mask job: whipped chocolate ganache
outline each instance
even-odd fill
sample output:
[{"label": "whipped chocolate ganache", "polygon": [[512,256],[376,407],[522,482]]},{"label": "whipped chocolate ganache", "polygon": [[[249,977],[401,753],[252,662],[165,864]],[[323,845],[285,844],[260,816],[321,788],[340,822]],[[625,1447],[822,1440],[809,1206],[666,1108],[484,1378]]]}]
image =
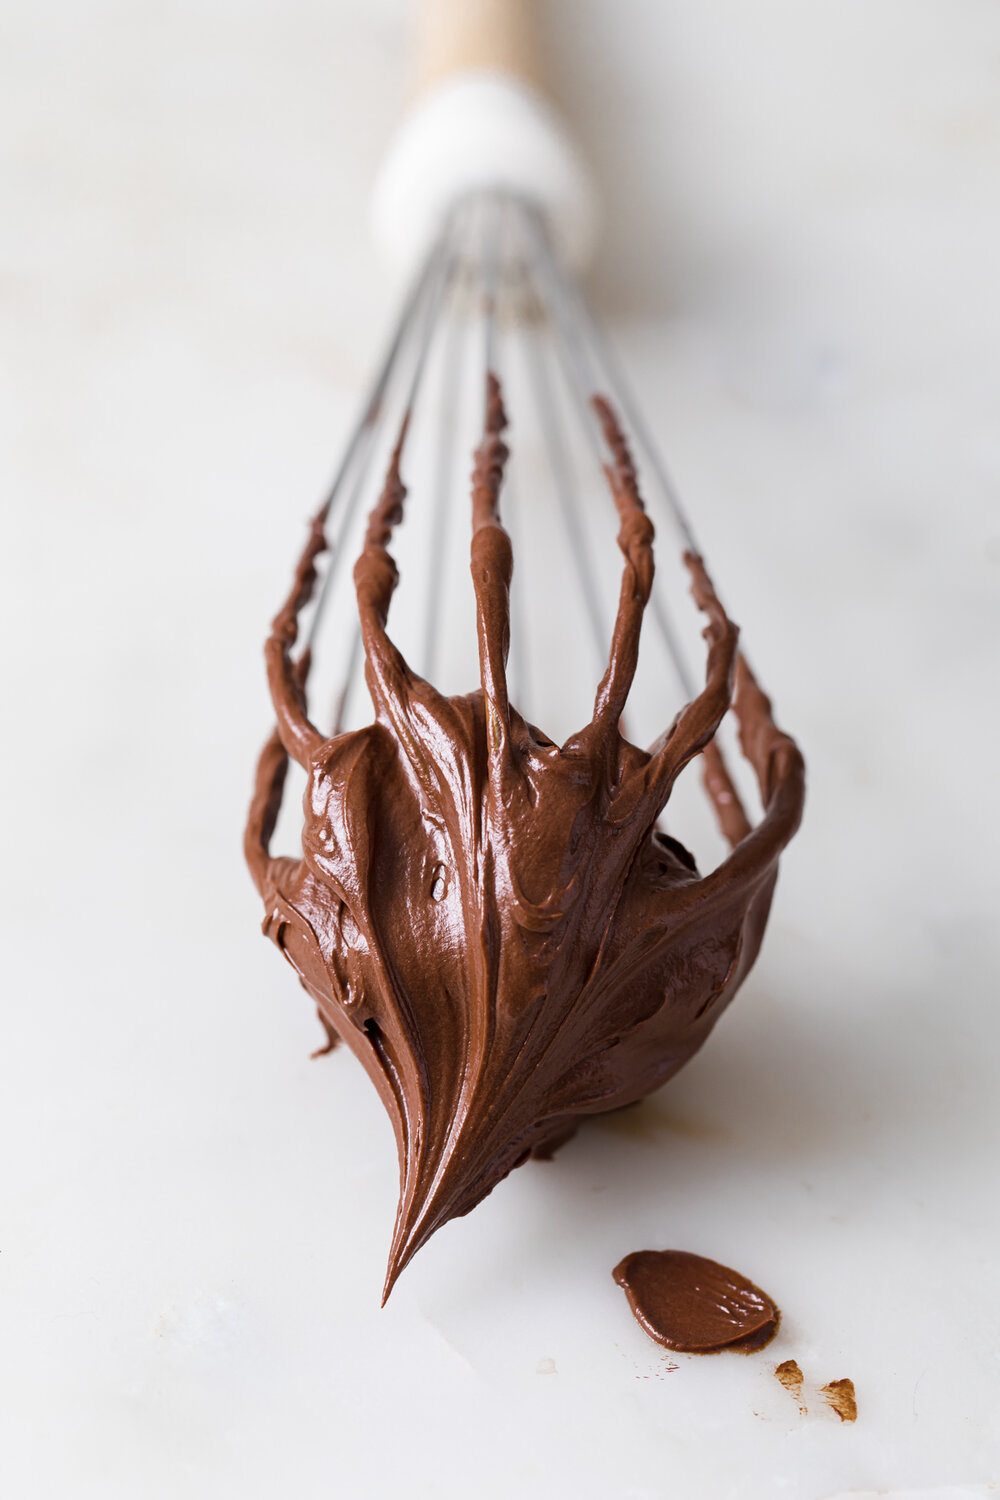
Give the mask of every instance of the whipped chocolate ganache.
[{"label": "whipped chocolate ganache", "polygon": [[[627,446],[608,403],[594,401],[613,459],[605,471],[618,516],[623,574],[609,657],[589,722],[560,746],[523,718],[509,699],[506,680],[512,547],[498,509],[507,452],[499,384],[490,376],[487,418],[473,473],[471,559],[481,684],[466,695],[446,697],[410,668],[386,631],[397,571],[388,549],[407,494],[400,475],[405,423],[353,572],[374,721],[327,739],[312,723],[307,708],[308,651],[294,657],[299,615],[312,596],[327,512],[317,515],[288,596],[265,647],[277,725],[260,758],[245,839],[246,857],[265,908],[264,931],[284,953],[317,1007],[330,1043],[346,1040],[371,1076],[395,1128],[400,1166],[400,1194],[384,1294],[416,1251],[450,1218],[467,1213],[528,1156],[546,1157],[570,1137],[583,1117],[632,1104],[663,1084],[698,1050],[751,968],[761,945],[782,852],[799,825],[804,797],[803,760],[793,740],[778,729],[699,556],[685,555],[693,597],[706,619],[706,685],[648,750],[628,742],[619,726],[637,663],[641,623],[653,580],[653,527],[643,508]],[[731,852],[718,868],[702,877],[690,852],[656,826],[679,774],[701,754],[706,789]],[[730,705],[760,790],[764,813],[752,827],[713,738]],[[270,848],[290,756],[307,771],[301,857],[271,857]]]},{"label": "whipped chocolate ganache", "polygon": [[771,1298],[741,1274],[705,1257],[677,1250],[632,1252],[614,1268],[613,1277],[625,1292],[636,1319],[653,1340],[673,1350],[701,1354],[733,1349],[749,1354],[766,1346],[777,1334],[781,1313]]}]

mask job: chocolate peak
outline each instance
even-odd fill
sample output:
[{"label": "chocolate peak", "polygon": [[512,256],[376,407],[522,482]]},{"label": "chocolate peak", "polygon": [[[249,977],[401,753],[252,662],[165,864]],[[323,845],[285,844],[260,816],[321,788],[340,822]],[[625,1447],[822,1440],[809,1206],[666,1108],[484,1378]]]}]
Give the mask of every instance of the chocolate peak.
[{"label": "chocolate peak", "polygon": [[[737,636],[697,555],[686,555],[694,599],[707,618],[706,686],[647,752],[626,741],[618,729],[638,659],[640,627],[653,579],[653,535],[624,438],[606,401],[594,402],[614,459],[605,472],[618,513],[623,575],[610,655],[589,723],[558,746],[522,717],[508,698],[506,675],[512,548],[499,516],[506,421],[498,382],[491,375],[485,429],[473,471],[471,553],[481,685],[468,694],[448,698],[411,670],[385,630],[397,573],[388,547],[407,495],[400,476],[404,426],[353,572],[374,722],[326,739],[308,718],[305,694],[308,658],[293,659],[299,613],[312,594],[325,514],[317,518],[265,651],[277,727],[261,755],[246,835],[246,856],[266,909],[264,928],[296,970],[330,1034],[346,1040],[369,1072],[394,1124],[402,1184],[384,1294],[416,1251],[448,1220],[469,1211],[529,1155],[548,1156],[585,1115],[621,1108],[660,1086],[698,1049],[754,962],[763,935],[781,852],[799,825],[804,769],[795,743],[773,725],[769,703],[737,649]],[[705,758],[705,783],[733,852],[717,870],[701,878],[688,851],[655,828],[678,774],[700,752]],[[732,703],[765,809],[756,829],[747,819],[712,736]],[[308,772],[301,859],[273,858],[269,851],[289,755]]]}]

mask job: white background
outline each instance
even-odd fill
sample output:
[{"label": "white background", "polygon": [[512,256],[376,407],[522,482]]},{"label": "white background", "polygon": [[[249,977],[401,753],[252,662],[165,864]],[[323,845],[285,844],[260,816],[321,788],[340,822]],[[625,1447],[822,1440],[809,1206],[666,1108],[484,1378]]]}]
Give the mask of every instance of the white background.
[{"label": "white background", "polygon": [[[310,1063],[318,1027],[292,978],[263,940],[239,845],[252,761],[268,719],[259,648],[310,511],[326,482],[391,302],[366,240],[366,191],[406,93],[406,8],[395,0],[5,1],[0,17],[2,208],[3,1010],[0,1098],[0,1488],[12,1498],[516,1497],[586,1500],[816,1500],[840,1491],[977,1488],[1000,1478],[997,1136],[996,638],[1000,573],[1000,8],[986,0],[572,0],[543,8],[551,83],[605,190],[608,227],[590,289],[642,388],[718,577],[738,582],[741,623],[810,765],[808,818],[786,861],[765,953],[706,1051],[665,1091],[629,1116],[591,1124],[553,1164],[530,1164],[420,1253],[383,1312],[377,1306],[397,1187],[392,1133],[360,1068],[346,1052]],[[786,1313],[778,1341],[762,1355],[666,1359],[635,1325],[609,1271],[626,1250],[668,1244],[726,1259],[770,1289]],[[811,1385],[852,1376],[861,1414],[849,1428],[812,1398],[803,1417],[771,1372],[795,1357]]]}]

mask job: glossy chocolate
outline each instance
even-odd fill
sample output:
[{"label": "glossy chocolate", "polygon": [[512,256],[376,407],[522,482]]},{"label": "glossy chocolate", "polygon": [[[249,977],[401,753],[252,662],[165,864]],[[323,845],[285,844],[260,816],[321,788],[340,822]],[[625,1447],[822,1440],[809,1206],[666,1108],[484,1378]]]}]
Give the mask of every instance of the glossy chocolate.
[{"label": "glossy chocolate", "polygon": [[685,1251],[637,1251],[624,1258],[614,1269],[613,1278],[624,1290],[635,1317],[653,1340],[673,1350],[694,1353],[715,1353],[727,1348],[749,1353],[763,1348],[776,1336],[781,1314],[771,1298],[740,1274],[712,1260]]},{"label": "glossy chocolate", "polygon": [[[619,517],[624,570],[610,656],[589,723],[559,746],[522,718],[508,698],[506,677],[512,549],[497,508],[507,453],[499,385],[491,376],[487,423],[473,475],[471,552],[482,685],[464,696],[446,697],[411,670],[385,630],[398,572],[387,549],[407,493],[399,476],[405,425],[354,571],[373,723],[326,739],[309,719],[305,691],[309,656],[293,657],[300,612],[311,596],[327,516],[316,517],[289,596],[273,624],[265,655],[278,725],[260,759],[246,835],[246,856],[266,909],[264,928],[297,971],[330,1035],[345,1039],[369,1072],[394,1124],[402,1184],[385,1288],[438,1227],[473,1207],[528,1155],[549,1156],[584,1116],[625,1106],[659,1087],[697,1051],[753,964],[763,936],[781,852],[799,825],[804,791],[803,761],[793,741],[774,726],[769,703],[737,649],[737,638],[698,556],[686,556],[695,601],[707,618],[706,686],[648,751],[628,743],[618,726],[636,667],[641,622],[653,578],[653,528],[643,509],[627,448],[607,403],[594,402],[614,459],[605,472]],[[678,774],[701,753],[706,787],[733,852],[704,878],[687,850],[655,827]],[[761,790],[764,815],[752,828],[712,739],[731,703]],[[269,852],[289,755],[308,772],[301,859],[273,858]]]}]

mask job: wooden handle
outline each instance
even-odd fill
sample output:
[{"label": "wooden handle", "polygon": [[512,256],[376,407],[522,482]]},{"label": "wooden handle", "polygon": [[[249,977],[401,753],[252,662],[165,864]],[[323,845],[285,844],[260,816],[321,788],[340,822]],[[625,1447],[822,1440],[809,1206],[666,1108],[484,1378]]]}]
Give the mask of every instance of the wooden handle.
[{"label": "wooden handle", "polygon": [[496,70],[511,74],[536,87],[540,83],[537,56],[535,11],[539,0],[419,0],[417,32],[417,87],[421,94],[455,74],[476,69]]}]

